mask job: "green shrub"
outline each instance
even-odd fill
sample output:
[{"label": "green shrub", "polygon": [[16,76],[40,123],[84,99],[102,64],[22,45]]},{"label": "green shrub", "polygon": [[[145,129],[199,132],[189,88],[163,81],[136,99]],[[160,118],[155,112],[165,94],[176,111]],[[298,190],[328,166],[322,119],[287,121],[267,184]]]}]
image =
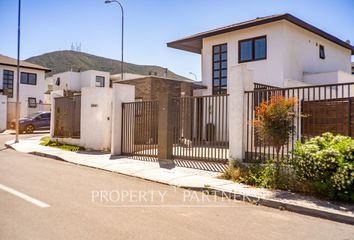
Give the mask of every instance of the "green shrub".
[{"label": "green shrub", "polygon": [[354,201],[354,141],[352,138],[339,135],[335,136],[330,133],[325,133],[321,136],[315,137],[310,139],[303,144],[298,142],[295,146],[294,153],[296,157],[292,162],[296,175],[302,180],[311,181],[316,192],[329,197],[344,200]]},{"label": "green shrub", "polygon": [[50,139],[51,138],[46,136],[41,138],[41,142],[40,145],[54,147],[62,149],[62,150],[73,151],[86,150],[82,147],[74,145],[64,144],[61,143],[57,140],[54,141]]},{"label": "green shrub", "polygon": [[[294,120],[296,116],[295,107],[297,100],[295,97],[289,98],[282,96],[273,96],[267,101],[262,101],[260,105],[256,109],[256,117],[252,123],[260,139],[267,143],[271,146],[273,146],[276,152],[276,178],[278,178],[280,173],[281,163],[280,153],[283,146],[287,144],[295,129]],[[269,167],[268,169],[264,169],[264,171],[272,171]]]},{"label": "green shrub", "polygon": [[284,189],[288,190],[289,183],[294,182],[290,179],[290,175],[286,169],[286,165],[282,163],[280,166],[280,173],[277,177],[277,166],[271,161],[264,164],[249,164],[247,165],[239,161],[231,161],[229,167],[220,177],[221,178],[231,180],[237,182],[259,187],[270,188],[277,188]]}]

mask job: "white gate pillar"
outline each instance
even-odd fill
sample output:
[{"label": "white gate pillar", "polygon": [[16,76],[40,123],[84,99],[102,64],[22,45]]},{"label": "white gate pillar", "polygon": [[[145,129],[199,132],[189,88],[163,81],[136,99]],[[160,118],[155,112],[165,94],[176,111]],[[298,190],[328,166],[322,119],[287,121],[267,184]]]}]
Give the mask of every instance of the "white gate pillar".
[{"label": "white gate pillar", "polygon": [[111,142],[111,154],[114,155],[120,155],[121,153],[122,126],[122,103],[127,102],[134,102],[135,100],[135,86],[126,84],[120,84],[114,83],[113,86],[113,92],[112,115],[112,132],[111,137],[112,135]]},{"label": "white gate pillar", "polygon": [[229,159],[234,159],[243,160],[245,155],[245,138],[247,124],[247,120],[246,116],[247,110],[247,104],[246,97],[244,91],[254,90],[253,75],[253,71],[247,69],[245,65],[236,65],[230,67],[228,81],[228,87],[229,101],[228,105],[229,143]]},{"label": "white gate pillar", "polygon": [[8,117],[7,108],[7,96],[5,95],[0,95],[0,132],[1,132],[7,128],[7,120],[8,122],[7,115]]}]

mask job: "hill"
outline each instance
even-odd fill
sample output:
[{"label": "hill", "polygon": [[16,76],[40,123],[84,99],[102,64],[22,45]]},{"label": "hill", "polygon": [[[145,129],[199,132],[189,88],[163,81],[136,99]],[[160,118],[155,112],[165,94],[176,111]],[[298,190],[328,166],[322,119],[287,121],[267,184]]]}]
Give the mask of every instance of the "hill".
[{"label": "hill", "polygon": [[[46,67],[51,69],[53,71],[47,74],[50,76],[54,74],[72,70],[73,71],[96,70],[109,72],[112,74],[117,74],[121,72],[121,61],[116,60],[102,57],[82,52],[70,51],[55,51],[26,59],[26,61]],[[148,75],[153,74],[156,72],[158,76],[164,77],[167,69],[159,66],[145,65],[140,65],[124,62],[124,72],[137,74],[144,75]],[[178,79],[182,80],[187,78],[176,74],[168,70],[167,75],[168,78]]]}]

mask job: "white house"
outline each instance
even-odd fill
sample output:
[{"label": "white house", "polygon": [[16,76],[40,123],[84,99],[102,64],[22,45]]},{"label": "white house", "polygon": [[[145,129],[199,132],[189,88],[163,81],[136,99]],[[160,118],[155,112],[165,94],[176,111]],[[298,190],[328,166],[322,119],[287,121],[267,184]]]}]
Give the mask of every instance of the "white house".
[{"label": "white house", "polygon": [[351,74],[351,56],[354,52],[354,47],[348,43],[337,38],[289,14],[281,14],[264,17],[196,34],[167,44],[170,47],[190,52],[201,54],[202,62],[202,80],[204,85],[208,86],[207,94],[226,93],[231,66],[243,65],[254,73],[254,82],[279,87],[289,87],[313,84],[343,83],[354,80]]},{"label": "white house", "polygon": [[51,77],[52,81],[49,77],[47,80],[52,82],[53,87],[51,88],[55,91],[58,90],[62,90],[81,91],[81,88],[88,87],[99,87],[108,88],[110,84],[109,85],[110,77],[110,73],[101,71],[91,70],[80,72],[74,72],[70,71],[56,74]]},{"label": "white house", "polygon": [[[45,73],[50,71],[50,69],[34,64],[24,61],[20,61],[20,85],[19,91],[20,113],[20,117],[23,117],[30,113],[29,109],[36,109],[38,104],[42,103],[44,100],[44,95],[46,87],[45,78]],[[17,60],[4,55],[0,55],[0,93],[7,96],[7,100],[8,104],[7,113],[3,113],[7,116],[7,121],[11,121],[15,116],[16,87],[17,77]],[[2,111],[0,115],[3,115]]]}]

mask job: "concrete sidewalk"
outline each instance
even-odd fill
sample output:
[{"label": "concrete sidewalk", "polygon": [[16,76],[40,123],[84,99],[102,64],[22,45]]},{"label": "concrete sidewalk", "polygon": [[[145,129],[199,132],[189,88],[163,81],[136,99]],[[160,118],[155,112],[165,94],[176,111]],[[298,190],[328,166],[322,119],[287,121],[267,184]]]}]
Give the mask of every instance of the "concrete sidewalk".
[{"label": "concrete sidewalk", "polygon": [[232,197],[236,199],[243,200],[275,208],[283,209],[304,214],[328,219],[345,223],[354,224],[354,206],[349,204],[337,204],[317,199],[309,196],[305,196],[285,191],[257,188],[242,184],[235,183],[231,181],[215,178],[221,173],[188,168],[178,167],[171,169],[160,168],[158,162],[152,162],[136,160],[126,157],[111,157],[109,153],[85,152],[74,152],[66,151],[56,148],[43,146],[39,145],[41,136],[30,138],[15,144],[12,140],[5,144],[19,152],[29,153],[65,161],[81,165],[119,173],[165,184],[198,190],[204,190],[213,191],[220,195]]}]

